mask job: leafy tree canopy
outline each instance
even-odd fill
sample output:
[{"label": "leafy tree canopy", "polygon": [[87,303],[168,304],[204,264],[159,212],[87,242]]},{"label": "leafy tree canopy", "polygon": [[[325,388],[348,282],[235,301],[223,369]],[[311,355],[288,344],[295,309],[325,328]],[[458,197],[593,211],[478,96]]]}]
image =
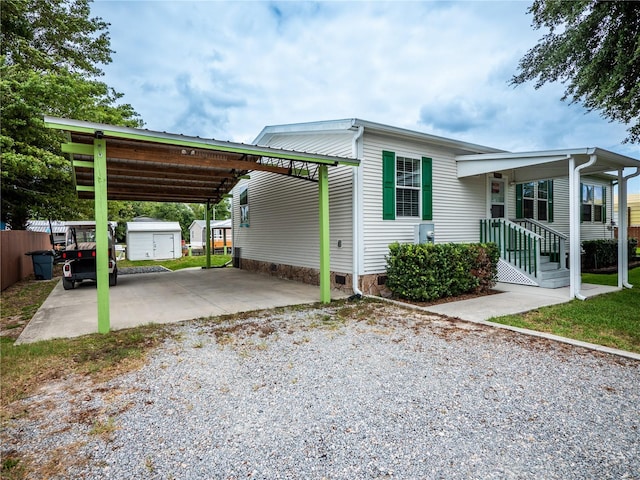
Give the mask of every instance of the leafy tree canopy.
[{"label": "leafy tree canopy", "polygon": [[546,28],[550,31],[519,61],[519,73],[512,78],[511,83],[516,85],[535,80],[536,89],[549,82],[560,81],[567,86],[562,99],[581,103],[589,110],[599,110],[603,116],[611,121],[621,122],[629,126],[626,142],[640,143],[640,2],[588,0],[535,0],[529,10],[533,17],[533,25],[535,29]]},{"label": "leafy tree canopy", "polygon": [[96,78],[101,74],[100,65],[111,62],[107,24],[99,18],[90,18],[89,0],[3,0],[0,12],[1,23],[0,42],[0,142],[2,169],[2,220],[16,229],[24,228],[28,218],[92,218],[92,202],[79,201],[74,190],[70,161],[61,153],[60,146],[64,139],[62,133],[45,128],[42,118],[44,114],[119,125],[137,127],[143,124],[130,104],[117,104],[122,96]]}]

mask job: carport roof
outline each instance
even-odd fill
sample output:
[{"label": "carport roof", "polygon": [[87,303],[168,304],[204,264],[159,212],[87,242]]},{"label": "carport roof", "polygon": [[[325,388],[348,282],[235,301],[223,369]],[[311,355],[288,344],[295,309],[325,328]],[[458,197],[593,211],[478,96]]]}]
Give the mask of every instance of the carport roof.
[{"label": "carport roof", "polygon": [[80,198],[94,198],[94,138],[103,138],[106,142],[107,196],[108,200],[126,200],[197,203],[219,203],[245,174],[253,170],[267,171],[317,182],[318,169],[320,165],[336,166],[340,164],[354,166],[360,165],[358,159],[304,152],[161,132],[46,116],[44,120],[47,127],[67,132],[68,141],[62,145],[63,152],[71,154],[76,185]]}]

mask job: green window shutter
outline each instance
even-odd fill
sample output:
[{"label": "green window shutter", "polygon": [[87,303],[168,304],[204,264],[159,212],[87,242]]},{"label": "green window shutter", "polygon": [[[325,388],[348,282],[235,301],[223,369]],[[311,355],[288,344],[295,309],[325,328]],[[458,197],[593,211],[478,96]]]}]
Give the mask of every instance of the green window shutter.
[{"label": "green window shutter", "polygon": [[553,186],[553,180],[548,180],[547,182],[548,202],[548,212],[547,219],[548,223],[553,223],[554,219],[554,209]]},{"label": "green window shutter", "polygon": [[607,220],[606,219],[607,208],[606,197],[607,190],[606,186],[603,186],[603,196],[602,215],[602,223],[605,224]]},{"label": "green window shutter", "polygon": [[395,153],[388,151],[382,151],[383,169],[382,170],[383,190],[383,220],[394,220],[395,218],[396,207],[395,190]]},{"label": "green window shutter", "polygon": [[432,159],[427,157],[422,157],[422,220],[433,220],[433,196],[432,173]]},{"label": "green window shutter", "polygon": [[520,219],[523,218],[523,185],[521,184],[517,184],[516,187],[516,218]]}]

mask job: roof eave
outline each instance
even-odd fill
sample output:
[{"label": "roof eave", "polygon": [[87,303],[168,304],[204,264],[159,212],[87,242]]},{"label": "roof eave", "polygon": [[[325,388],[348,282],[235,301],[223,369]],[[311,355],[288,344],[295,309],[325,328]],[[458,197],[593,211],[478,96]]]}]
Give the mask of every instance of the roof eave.
[{"label": "roof eave", "polygon": [[416,131],[355,118],[345,119],[266,126],[253,142],[257,144],[267,144],[273,136],[281,134],[337,133],[346,133],[360,127],[375,133],[385,134],[391,136],[432,143],[447,148],[476,153],[485,153],[504,152],[504,150],[457,140]]},{"label": "roof eave", "polygon": [[156,131],[117,126],[49,116],[44,116],[45,126],[49,128],[93,135],[98,130],[106,137],[153,142],[157,143],[245,154],[288,160],[313,162],[320,164],[336,165],[340,164],[355,166],[359,166],[359,160],[315,153],[299,152],[277,148],[208,139]]}]

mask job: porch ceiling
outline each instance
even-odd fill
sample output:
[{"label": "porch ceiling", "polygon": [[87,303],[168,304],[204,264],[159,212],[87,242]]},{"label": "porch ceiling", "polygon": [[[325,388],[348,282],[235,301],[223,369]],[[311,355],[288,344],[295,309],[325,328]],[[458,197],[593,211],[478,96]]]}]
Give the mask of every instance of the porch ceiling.
[{"label": "porch ceiling", "polygon": [[45,116],[46,127],[66,131],[69,141],[63,145],[63,152],[71,153],[77,190],[79,198],[94,198],[94,165],[93,146],[94,138],[106,139],[107,199],[112,200],[128,200],[197,203],[218,203],[234,187],[241,177],[253,170],[266,171],[316,181],[320,164],[334,166],[340,164],[356,166],[360,163],[355,159],[287,150],[144,130]]},{"label": "porch ceiling", "polygon": [[597,160],[595,164],[582,170],[582,174],[599,174],[616,171],[622,168],[630,167],[640,168],[640,160],[598,148],[584,148],[580,149],[557,150],[517,153],[493,153],[457,156],[457,177],[461,178],[495,172],[511,171],[510,180],[517,182],[548,178],[567,176],[569,172],[568,161],[570,157],[575,158],[576,166],[586,163],[592,155],[597,155]]}]

